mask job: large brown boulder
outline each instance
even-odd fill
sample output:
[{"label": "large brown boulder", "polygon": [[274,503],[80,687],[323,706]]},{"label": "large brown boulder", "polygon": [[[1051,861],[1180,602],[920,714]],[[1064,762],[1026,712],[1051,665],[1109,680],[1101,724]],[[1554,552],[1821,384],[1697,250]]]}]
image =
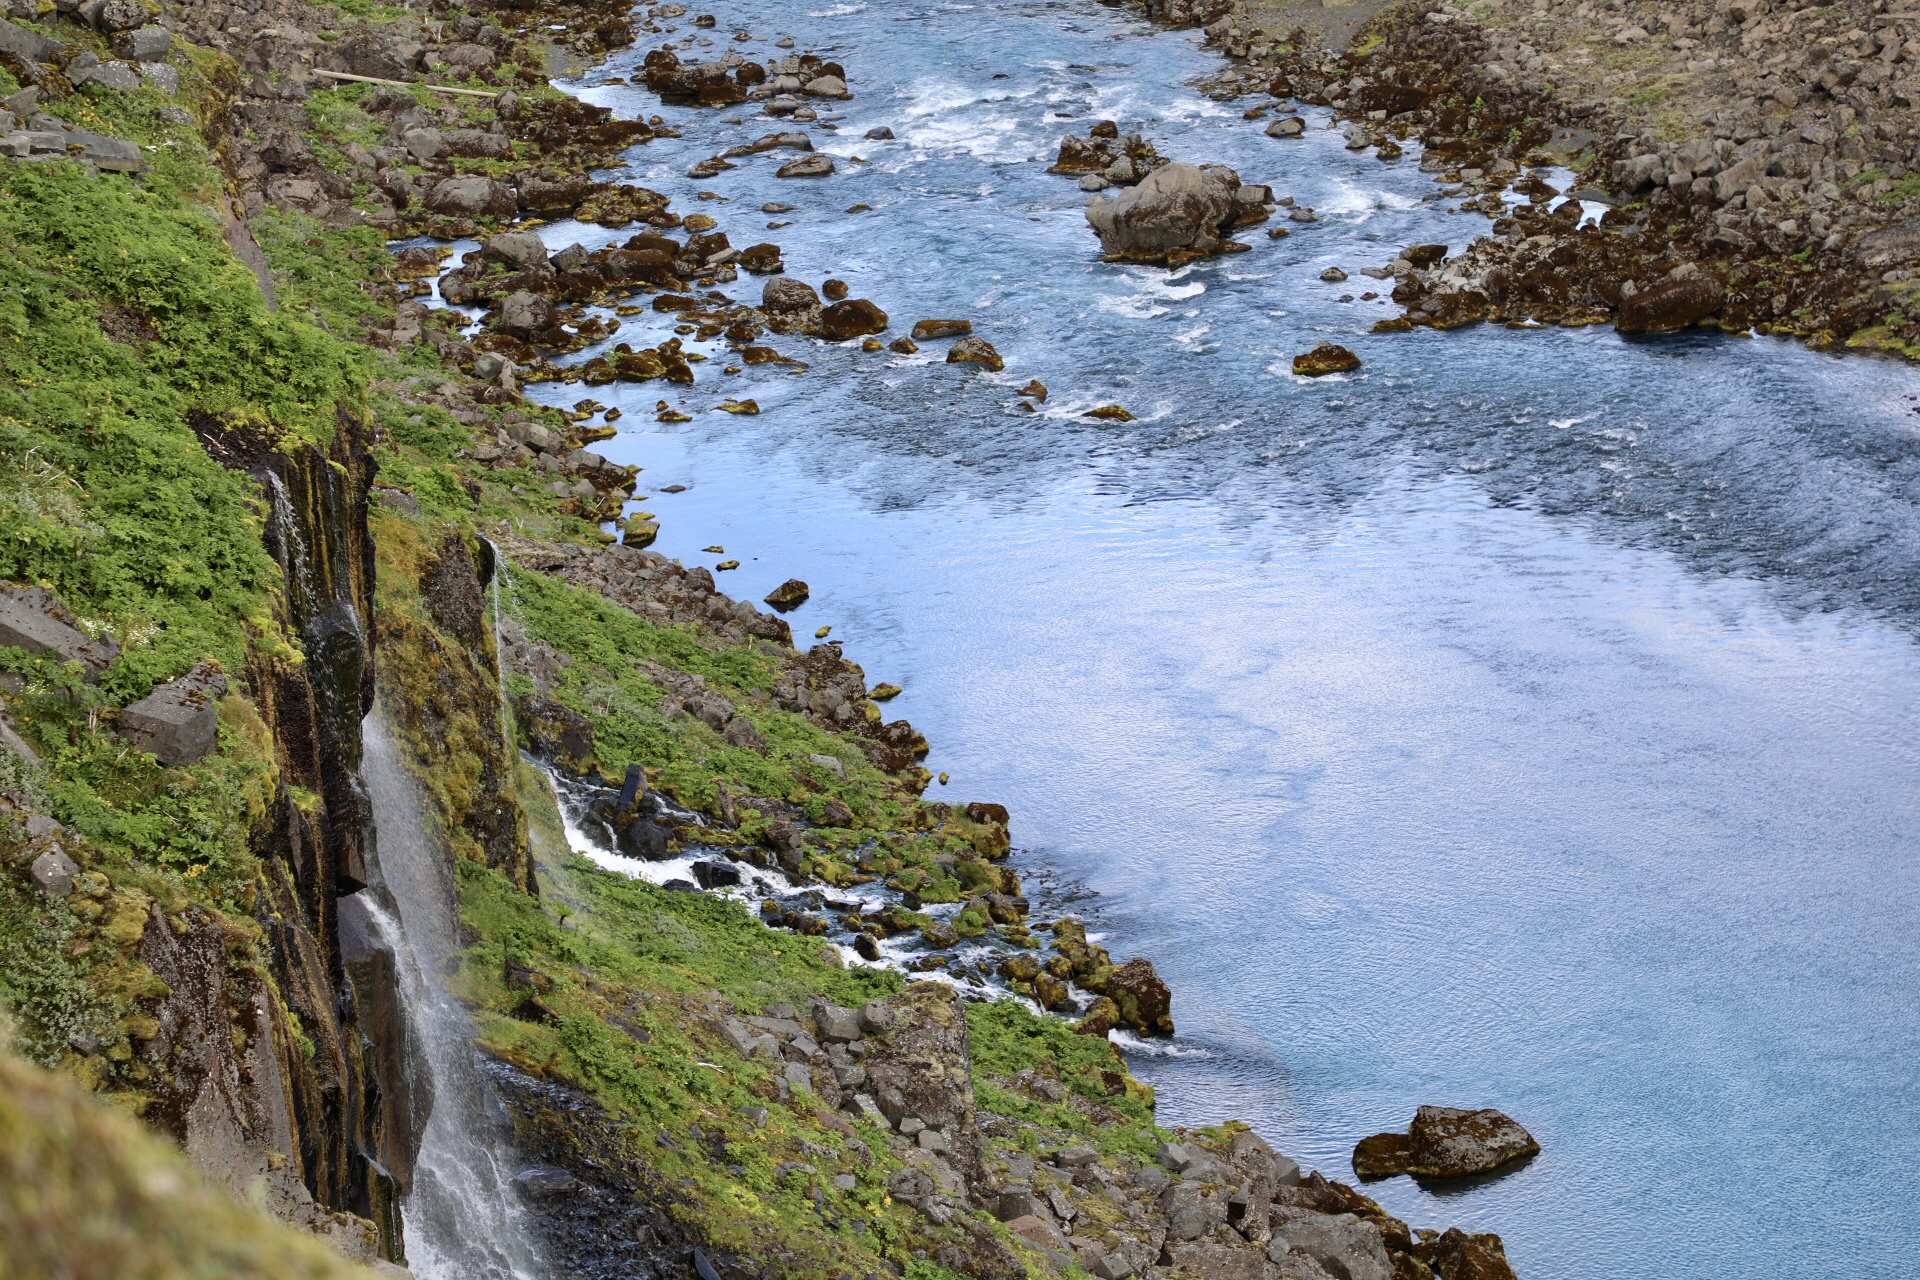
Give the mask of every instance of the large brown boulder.
[{"label": "large brown boulder", "polygon": [[1491,1109],[1470,1110],[1423,1105],[1405,1134],[1383,1133],[1361,1140],[1353,1154],[1354,1171],[1364,1178],[1381,1178],[1407,1173],[1420,1177],[1455,1177],[1487,1172],[1538,1153],[1540,1145],[1523,1127],[1499,1111]]},{"label": "large brown boulder", "polygon": [[883,332],[887,328],[889,321],[887,314],[868,299],[847,299],[834,303],[825,309],[821,316],[821,336],[832,342]]},{"label": "large brown boulder", "polygon": [[761,308],[770,313],[798,313],[820,306],[820,299],[814,288],[801,281],[786,276],[768,280],[763,289]]},{"label": "large brown boulder", "polygon": [[1143,958],[1136,958],[1113,971],[1106,985],[1106,995],[1115,1002],[1124,1024],[1150,1034],[1172,1034],[1175,1027],[1170,1015],[1171,992],[1155,971],[1151,962]]},{"label": "large brown boulder", "polygon": [[1689,326],[1717,312],[1725,301],[1725,288],[1719,280],[1707,274],[1698,274],[1687,278],[1654,286],[1623,300],[1615,320],[1615,328],[1622,333],[1653,333],[1675,330]]},{"label": "large brown boulder", "polygon": [[1308,353],[1295,357],[1292,363],[1293,372],[1300,376],[1316,377],[1331,373],[1344,372],[1360,367],[1362,361],[1350,350],[1332,343],[1320,343]]},{"label": "large brown boulder", "polygon": [[1235,194],[1241,181],[1231,168],[1174,163],[1163,166],[1113,200],[1093,200],[1084,213],[1108,257],[1159,262],[1176,253],[1210,253],[1219,250],[1236,215]]}]

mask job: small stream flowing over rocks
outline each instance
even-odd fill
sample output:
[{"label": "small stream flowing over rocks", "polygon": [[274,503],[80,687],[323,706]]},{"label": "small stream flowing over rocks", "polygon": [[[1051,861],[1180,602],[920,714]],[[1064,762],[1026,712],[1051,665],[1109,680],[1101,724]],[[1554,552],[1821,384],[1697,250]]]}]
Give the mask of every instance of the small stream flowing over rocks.
[{"label": "small stream flowing over rocks", "polygon": [[[1920,1091],[1920,955],[1914,948],[1920,716],[1920,384],[1907,369],[1700,329],[1646,340],[1594,329],[1371,332],[1392,307],[1390,265],[1434,244],[1458,254],[1488,223],[1451,207],[1410,144],[1398,160],[1353,149],[1326,109],[1294,104],[1256,119],[1189,86],[1219,65],[1196,41],[1086,0],[1011,0],[978,6],[730,6],[714,28],[668,31],[680,61],[811,53],[844,69],[850,96],[764,114],[762,100],[697,108],[647,92],[643,44],[564,88],[590,103],[666,123],[611,176],[660,194],[784,273],[756,276],[719,261],[687,304],[588,308],[605,333],[564,358],[576,365],[670,351],[676,374],[592,383],[620,430],[598,450],[644,472],[625,520],[744,600],[802,574],[812,588],[793,630],[828,624],[935,745],[926,765],[962,800],[989,797],[1012,811],[1016,867],[1123,957],[1149,955],[1175,993],[1178,1038],[1116,1036],[1174,1124],[1241,1116],[1306,1166],[1344,1177],[1357,1138],[1403,1127],[1418,1105],[1501,1108],[1539,1138],[1542,1154],[1506,1176],[1425,1185],[1398,1177],[1365,1188],[1396,1215],[1500,1231],[1519,1275],[1770,1277],[1788,1256],[1807,1269],[1897,1273],[1920,1221],[1920,1170],[1904,1121]],[[1052,172],[1063,139],[1107,119],[1128,154],[1231,165],[1244,188],[1271,187],[1270,221],[1229,229],[1249,250],[1168,268],[1101,261],[1080,180]],[[887,325],[863,344],[792,327],[746,358],[716,320],[732,305],[868,299]],[[557,780],[575,846],[606,865],[824,913],[775,875],[726,864],[743,883],[719,887],[701,855],[636,863],[590,831],[591,797]],[[561,221],[536,228],[547,253],[616,249],[647,228]],[[1873,1208],[1840,1221],[1806,1210],[1808,1185],[1873,1186]],[[1359,366],[1320,378],[1297,377],[1294,359],[1326,342],[1353,351]],[[962,317],[993,357],[949,356],[939,332]],[[585,392],[548,382],[526,394],[565,407]]]}]

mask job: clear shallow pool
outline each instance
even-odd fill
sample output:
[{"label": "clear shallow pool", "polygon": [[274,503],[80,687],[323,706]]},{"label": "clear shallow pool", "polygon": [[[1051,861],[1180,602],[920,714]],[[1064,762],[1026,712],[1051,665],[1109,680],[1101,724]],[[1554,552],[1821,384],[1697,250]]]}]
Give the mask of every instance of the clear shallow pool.
[{"label": "clear shallow pool", "polygon": [[[944,343],[907,358],[775,338],[811,371],[722,374],[722,347],[692,387],[538,388],[556,403],[591,394],[626,411],[611,457],[640,464],[665,551],[691,564],[739,557],[722,589],[752,599],[794,574],[813,584],[795,632],[826,624],[934,743],[948,798],[1007,802],[1025,865],[1053,867],[1096,888],[1111,948],[1150,956],[1175,989],[1180,1053],[1136,1056],[1170,1123],[1245,1116],[1290,1154],[1342,1178],[1354,1139],[1405,1123],[1418,1103],[1501,1106],[1533,1129],[1546,1151],[1514,1175],[1437,1197],[1399,1179],[1369,1190],[1414,1224],[1499,1230],[1522,1277],[1901,1275],[1920,1221],[1920,758],[1920,527],[1920,380],[1904,368],[1715,334],[1630,342],[1603,330],[1374,335],[1362,268],[1413,242],[1464,243],[1486,220],[1448,212],[1410,156],[1392,165],[1346,151],[1321,112],[1293,144],[1184,87],[1214,63],[1190,41],[1079,0],[1062,4],[729,6],[714,37],[785,34],[847,66],[855,94],[836,133],[813,133],[842,171],[820,182],[774,180],[778,152],[703,182],[681,177],[691,162],[780,126],[739,111],[665,109],[643,91],[592,82],[628,70],[638,50],[581,83],[583,98],[672,120],[687,136],[636,148],[628,177],[718,219],[736,245],[775,240],[798,279],[841,276],[895,319],[966,315],[1008,360],[1002,375],[943,365]],[[1062,133],[1105,116],[1183,160],[1222,161],[1319,211],[1287,239],[1174,274],[1098,264],[1073,182],[1044,174]],[[1344,378],[1294,380],[1290,357],[1330,338],[1367,361]],[[1019,413],[1013,391],[1036,376],[1054,393],[1040,414]],[[563,224],[542,230],[554,247],[627,235]],[[648,346],[668,332],[653,314],[628,319],[620,339]],[[1141,420],[1094,424],[1078,413],[1115,401]],[[651,407],[664,393],[695,420],[658,427]],[[756,419],[711,411],[747,395],[764,408]]]}]

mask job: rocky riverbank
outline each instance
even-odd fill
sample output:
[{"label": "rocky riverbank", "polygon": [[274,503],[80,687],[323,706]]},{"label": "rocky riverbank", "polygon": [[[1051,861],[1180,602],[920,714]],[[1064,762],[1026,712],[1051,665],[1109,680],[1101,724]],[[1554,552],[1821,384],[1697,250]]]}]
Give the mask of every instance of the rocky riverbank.
[{"label": "rocky riverbank", "polygon": [[[668,126],[614,118],[545,87],[546,73],[657,34],[644,78],[664,100],[759,105],[783,126],[697,166],[714,170],[767,153],[815,177],[791,129],[859,87],[858,70],[798,52],[697,54],[717,20],[666,4],[637,15],[586,5],[360,16],[291,2],[147,8],[109,2],[28,15],[4,27],[13,161],[0,161],[8,260],[10,386],[5,394],[6,719],[0,969],[28,1053],[178,1140],[205,1170],[362,1258],[405,1262],[404,1198],[429,1114],[411,1079],[393,958],[350,901],[371,884],[359,725],[377,699],[408,762],[459,896],[459,949],[449,966],[527,1163],[514,1176],[556,1270],[992,1278],[1033,1273],[1369,1280],[1506,1275],[1498,1237],[1412,1230],[1352,1188],[1300,1168],[1239,1125],[1169,1132],[1106,1033],[1170,1034],[1173,997],[1143,958],[1120,964],[1073,918],[1038,920],[1009,859],[1012,819],[1000,805],[927,803],[924,741],[833,644],[797,651],[782,610],[806,597],[795,581],[757,608],[646,548],[657,525],[623,509],[637,478],[586,447],[616,430],[604,405],[544,409],[522,395],[528,379],[696,381],[680,337],[724,338],[743,364],[788,361],[764,335],[879,345],[888,317],[837,280],[815,289],[785,275],[777,245],[732,246],[715,218],[591,172]],[[620,302],[641,296],[685,334],[572,366],[565,357],[614,334]],[[562,215],[637,232],[615,249],[548,252],[526,223]],[[688,879],[658,885],[601,867],[569,842],[569,824],[614,856],[689,861]],[[999,369],[999,355],[963,321],[924,321],[904,343],[955,338],[948,359]],[[1203,192],[1212,231],[1268,216],[1257,188]],[[482,311],[480,329],[419,301],[437,274],[441,297]],[[758,304],[724,295],[744,272],[762,277]],[[718,892],[759,876],[758,912]],[[481,246],[447,272],[441,243],[463,237]],[[131,471],[168,491],[161,505],[123,483]]]},{"label": "rocky riverbank", "polygon": [[[1697,325],[1800,337],[1812,346],[1906,353],[1917,332],[1907,315],[1920,256],[1920,179],[1914,178],[1918,92],[1907,72],[1919,12],[1868,0],[1830,5],[1723,2],[1674,6],[1493,0],[1467,8],[1421,3],[1385,8],[1332,48],[1285,6],[1149,3],[1149,15],[1174,24],[1198,24],[1235,65],[1212,86],[1216,95],[1332,105],[1352,147],[1394,159],[1400,139],[1419,138],[1422,161],[1462,209],[1492,217],[1491,232],[1467,231],[1445,261],[1423,269],[1403,259],[1371,265],[1391,272],[1404,315],[1380,328],[1498,321],[1514,326],[1613,323],[1624,332],[1656,332]],[[1596,220],[1563,195],[1605,210]],[[1546,177],[1565,168],[1575,176],[1555,187]]]}]

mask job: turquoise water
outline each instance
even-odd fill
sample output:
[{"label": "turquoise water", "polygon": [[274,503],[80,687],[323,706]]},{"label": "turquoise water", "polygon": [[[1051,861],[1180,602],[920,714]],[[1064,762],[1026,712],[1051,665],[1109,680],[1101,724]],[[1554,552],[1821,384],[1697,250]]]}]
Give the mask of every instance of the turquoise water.
[{"label": "turquoise water", "polygon": [[[737,246],[774,239],[798,279],[844,278],[906,328],[921,316],[967,316],[1008,360],[1002,375],[943,365],[944,343],[907,358],[775,338],[810,371],[722,374],[724,348],[670,397],[693,421],[655,425],[659,384],[590,391],[626,412],[608,455],[639,464],[664,551],[690,564],[740,558],[721,588],[753,599],[791,575],[813,585],[795,632],[826,624],[932,742],[942,798],[1007,803],[1021,864],[1084,884],[1115,956],[1149,955],[1175,989],[1179,1038],[1134,1054],[1171,1124],[1244,1116],[1284,1151],[1339,1178],[1359,1136],[1404,1125],[1419,1103],[1502,1107],[1541,1138],[1544,1154],[1509,1177],[1435,1193],[1395,1179],[1369,1191],[1415,1225],[1498,1230],[1522,1277],[1902,1275],[1920,1221],[1919,658],[1919,379],[1902,367],[1715,334],[1632,342],[1605,330],[1378,335],[1360,271],[1413,242],[1466,243],[1487,221],[1450,213],[1415,165],[1348,153],[1314,110],[1306,139],[1288,144],[1186,86],[1215,63],[1186,33],[1154,33],[1119,11],[1077,3],[728,8],[715,34],[785,35],[847,66],[856,96],[815,140],[842,172],[818,182],[776,180],[777,152],[703,182],[681,176],[694,161],[779,127],[742,111],[672,109],[602,76],[628,73],[639,49],[572,88],[623,113],[662,114],[686,133],[634,149],[627,177],[718,218]],[[1222,161],[1319,211],[1286,239],[1176,273],[1100,264],[1072,181],[1044,174],[1062,133],[1105,116],[1183,160]],[[1290,357],[1328,339],[1366,360],[1355,375],[1292,379]],[[542,230],[554,248],[627,235],[563,223]],[[668,332],[652,313],[627,320],[620,339],[647,346]],[[1020,413],[1014,390],[1036,376],[1053,390],[1041,413]],[[1081,411],[1117,401],[1140,420],[1093,423]],[[764,409],[751,419],[712,411],[747,395]],[[569,404],[588,390],[545,386],[537,395]]]}]

